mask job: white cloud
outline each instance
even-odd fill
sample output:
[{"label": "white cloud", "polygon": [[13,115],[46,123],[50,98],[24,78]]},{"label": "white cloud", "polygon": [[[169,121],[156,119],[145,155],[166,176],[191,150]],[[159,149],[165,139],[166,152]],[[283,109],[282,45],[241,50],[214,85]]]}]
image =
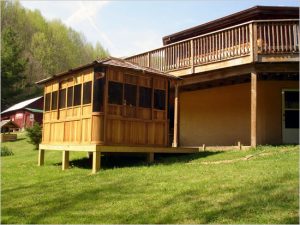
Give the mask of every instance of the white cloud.
[{"label": "white cloud", "polygon": [[89,19],[87,18],[93,18],[104,6],[108,4],[108,1],[78,1],[80,2],[76,2],[76,9],[64,22],[67,24],[65,25],[71,26],[75,25],[80,22],[87,20]]}]

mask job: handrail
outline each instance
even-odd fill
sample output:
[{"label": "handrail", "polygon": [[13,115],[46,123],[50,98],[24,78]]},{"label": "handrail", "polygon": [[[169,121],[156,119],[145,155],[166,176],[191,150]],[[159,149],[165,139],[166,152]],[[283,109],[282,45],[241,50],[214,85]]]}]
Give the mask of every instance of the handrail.
[{"label": "handrail", "polygon": [[252,23],[259,22],[287,22],[292,21],[290,22],[296,21],[300,22],[300,19],[274,19],[270,20],[253,20],[249,21],[239,24],[228,27],[214,31],[200,35],[182,40],[177,42],[166,45],[153,49],[150,50],[142,53],[131,55],[133,56],[125,57],[125,59],[128,59],[142,54],[146,54],[146,53],[158,50],[163,49],[166,47],[167,47],[181,43],[187,41],[199,38],[200,37],[201,37],[219,32],[227,30],[240,26]]},{"label": "handrail", "polygon": [[128,57],[126,59],[143,66],[149,67],[163,71],[169,71],[193,67],[198,65],[210,63],[248,55],[266,54],[282,52],[299,52],[299,24],[297,19],[277,19],[273,20],[254,20],[215,31],[200,35],[145,52]]}]

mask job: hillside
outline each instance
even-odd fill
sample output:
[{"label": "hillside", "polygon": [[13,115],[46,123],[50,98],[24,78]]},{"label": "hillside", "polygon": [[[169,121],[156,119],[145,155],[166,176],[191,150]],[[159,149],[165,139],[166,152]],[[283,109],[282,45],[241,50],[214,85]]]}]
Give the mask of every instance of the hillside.
[{"label": "hillside", "polygon": [[282,224],[298,223],[299,201],[299,190],[298,185],[299,171],[298,167],[299,157],[298,146],[262,147],[245,151],[215,152],[202,152],[194,155],[176,156],[159,156],[154,165],[147,165],[143,159],[135,158],[122,159],[114,157],[104,157],[102,161],[103,169],[97,175],[92,175],[85,153],[71,153],[71,168],[66,171],[61,171],[61,152],[46,152],[45,167],[37,167],[37,154],[22,133],[16,142],[4,143],[15,152],[13,156],[2,157],[2,185],[1,189],[2,211],[1,223],[51,223],[55,224],[70,223],[178,223],[262,223]]},{"label": "hillside", "polygon": [[33,11],[26,9],[17,1],[1,1],[1,84],[1,105],[3,110],[17,102],[38,95],[42,94],[42,89],[34,84],[35,82],[53,74],[61,72],[80,65],[88,63],[97,58],[102,58],[108,56],[108,52],[98,43],[94,46],[86,41],[84,35],[68,27],[58,20],[49,21],[44,18],[38,10]]}]

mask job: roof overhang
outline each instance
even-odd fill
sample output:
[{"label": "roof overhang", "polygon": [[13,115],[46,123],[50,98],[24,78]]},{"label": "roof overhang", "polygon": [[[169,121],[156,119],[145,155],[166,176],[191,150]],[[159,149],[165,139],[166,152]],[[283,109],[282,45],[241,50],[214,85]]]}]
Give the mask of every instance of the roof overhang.
[{"label": "roof overhang", "polygon": [[[178,80],[182,79],[173,75],[162,72],[161,71],[146,67],[140,66],[126,60],[112,57],[110,57],[102,60],[96,60],[91,63],[77,67],[61,73],[52,76],[42,80],[41,80],[35,83],[38,84],[44,84],[51,81],[61,77],[67,75],[78,72],[85,69],[91,68],[97,66],[110,66],[123,68],[127,69],[131,69],[136,71],[140,71],[144,73],[147,73],[156,75],[160,76],[164,76],[169,79]],[[110,61],[115,62],[120,62],[120,64],[116,63],[110,63]]]}]

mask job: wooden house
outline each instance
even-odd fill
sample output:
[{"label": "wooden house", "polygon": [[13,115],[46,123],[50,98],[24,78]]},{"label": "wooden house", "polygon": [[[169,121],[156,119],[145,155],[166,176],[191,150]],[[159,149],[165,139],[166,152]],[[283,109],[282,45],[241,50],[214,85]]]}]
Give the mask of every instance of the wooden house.
[{"label": "wooden house", "polygon": [[[93,152],[93,173],[100,169],[100,154],[106,152],[138,152],[147,153],[149,161],[153,160],[155,152],[173,153],[174,149],[169,148],[169,87],[177,82],[178,78],[157,70],[140,66],[119,58],[110,58],[100,61],[95,61],[91,63],[48,78],[37,83],[44,85],[44,98],[43,131],[42,143],[40,146],[39,165],[43,164],[45,150],[63,150],[63,169],[68,168],[69,160],[69,151],[82,151]],[[194,149],[175,149],[177,153],[183,153],[195,151]]]},{"label": "wooden house", "polygon": [[240,146],[253,146],[265,144],[299,143],[299,7],[256,6],[237,13],[169,35],[163,38],[164,46],[153,50],[129,57],[126,59],[134,63],[156,69],[181,78],[174,90],[178,105],[173,106],[171,101],[169,107],[174,107],[175,111],[174,140],[173,146]]},{"label": "wooden house", "polygon": [[1,120],[10,120],[17,124],[18,126],[14,129],[17,130],[23,130],[28,127],[31,127],[35,121],[36,122],[42,125],[43,111],[43,100],[44,102],[43,96],[42,96],[30,99],[18,103],[1,112]]}]

